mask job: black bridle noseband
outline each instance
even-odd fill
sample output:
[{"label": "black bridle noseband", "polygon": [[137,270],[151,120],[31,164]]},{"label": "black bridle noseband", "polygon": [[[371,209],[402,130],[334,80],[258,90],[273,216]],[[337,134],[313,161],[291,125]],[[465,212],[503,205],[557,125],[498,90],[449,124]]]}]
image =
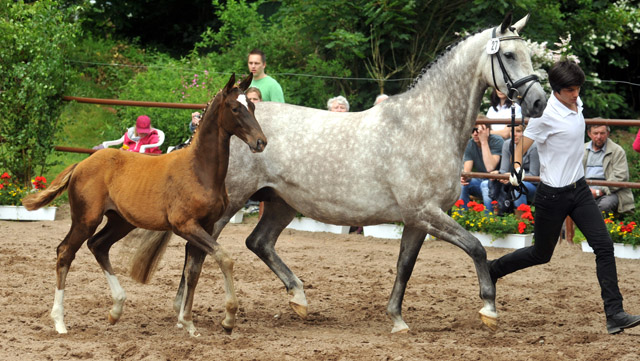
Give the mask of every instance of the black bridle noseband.
[{"label": "black bridle noseband", "polygon": [[[508,73],[505,67],[501,56],[500,55],[500,42],[508,40],[524,40],[519,36],[514,36],[496,37],[496,28],[494,28],[492,32],[492,37],[486,49],[491,56],[491,65],[494,89],[499,90],[496,80],[494,68],[494,59],[497,59],[501,71],[503,76],[503,79],[507,87],[507,92],[503,93],[513,102],[515,97],[518,101],[518,103],[521,103],[534,83],[539,82],[539,78],[536,74],[529,75],[517,80],[514,82]],[[520,96],[518,88],[526,83],[531,82],[522,95]]]}]

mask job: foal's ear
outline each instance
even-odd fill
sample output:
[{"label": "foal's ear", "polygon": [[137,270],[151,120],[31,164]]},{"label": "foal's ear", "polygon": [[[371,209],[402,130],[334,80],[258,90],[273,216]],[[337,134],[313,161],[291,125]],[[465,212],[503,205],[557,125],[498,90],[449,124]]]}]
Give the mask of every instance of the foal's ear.
[{"label": "foal's ear", "polygon": [[231,76],[228,82],[224,88],[224,94],[228,94],[234,87],[235,83],[235,71]]},{"label": "foal's ear", "polygon": [[244,92],[249,88],[253,78],[253,73],[251,73],[239,84],[239,88]]},{"label": "foal's ear", "polygon": [[511,26],[512,18],[512,12],[508,12],[505,16],[501,25],[501,31],[500,29],[501,34],[505,34],[506,30]]}]

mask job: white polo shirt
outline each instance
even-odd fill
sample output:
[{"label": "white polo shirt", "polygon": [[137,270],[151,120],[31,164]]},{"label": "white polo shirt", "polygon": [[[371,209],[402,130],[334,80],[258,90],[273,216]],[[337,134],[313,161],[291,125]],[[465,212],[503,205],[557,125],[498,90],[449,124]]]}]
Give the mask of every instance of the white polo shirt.
[{"label": "white polo shirt", "polygon": [[583,103],[579,97],[577,101],[577,112],[568,108],[560,102],[552,92],[541,118],[531,118],[523,134],[537,143],[540,165],[540,176],[543,183],[552,187],[563,187],[575,182],[584,176],[582,161],[584,150],[584,143],[585,121],[582,113]]}]

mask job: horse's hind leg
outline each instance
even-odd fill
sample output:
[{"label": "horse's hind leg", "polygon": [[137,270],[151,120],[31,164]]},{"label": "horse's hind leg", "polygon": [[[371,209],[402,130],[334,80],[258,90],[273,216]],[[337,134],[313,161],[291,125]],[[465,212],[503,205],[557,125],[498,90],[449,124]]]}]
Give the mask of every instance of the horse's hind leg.
[{"label": "horse's hind leg", "polygon": [[124,290],[121,286],[110,263],[109,254],[109,250],[113,244],[127,235],[134,227],[118,215],[111,212],[107,214],[108,218],[107,224],[96,234],[88,241],[88,246],[105,274],[112,295],[113,305],[108,315],[108,319],[111,324],[115,324],[120,318],[123,311],[123,305],[126,299],[126,295]]},{"label": "horse's hind leg", "polygon": [[57,248],[57,256],[56,269],[57,283],[54,300],[54,304],[50,315],[54,322],[55,328],[58,333],[68,333],[64,321],[64,292],[67,274],[78,250],[87,238],[92,235],[99,224],[88,225],[73,221],[70,230],[64,239]]},{"label": "horse's hind leg", "polygon": [[[179,300],[180,304],[174,305],[174,309],[177,306],[178,320],[178,328],[185,328],[191,336],[197,337],[201,335],[197,331],[193,322],[192,310],[195,291],[206,255],[206,253],[187,242],[186,246],[185,263],[183,271],[183,276],[179,291],[179,298],[177,296],[176,301]],[[235,311],[232,316],[233,320],[227,320],[230,316],[227,314],[224,321],[222,323],[225,330],[230,326],[229,333],[235,323]]]},{"label": "horse's hind leg", "polygon": [[296,211],[286,203],[282,202],[265,202],[264,212],[258,224],[246,240],[246,246],[258,256],[280,279],[284,284],[288,292],[292,297],[289,302],[293,310],[303,319],[307,317],[308,311],[308,305],[305,294],[302,281],[289,269],[279,256],[275,250],[275,245],[280,234],[295,216]]}]

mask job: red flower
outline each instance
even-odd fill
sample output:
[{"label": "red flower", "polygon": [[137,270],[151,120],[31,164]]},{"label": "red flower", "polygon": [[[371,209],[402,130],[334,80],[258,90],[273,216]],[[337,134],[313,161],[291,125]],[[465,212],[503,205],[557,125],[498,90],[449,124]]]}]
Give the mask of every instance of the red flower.
[{"label": "red flower", "polygon": [[36,176],[34,181],[33,182],[34,185],[36,189],[42,189],[46,188],[46,178],[41,176]]},{"label": "red flower", "polygon": [[478,205],[478,203],[474,201],[471,201],[467,203],[467,207],[472,208],[473,208]]},{"label": "red flower", "polygon": [[459,208],[463,206],[464,205],[464,201],[461,199],[459,199],[459,200],[455,202],[454,206]]},{"label": "red flower", "polygon": [[490,203],[493,205],[499,204],[498,203],[498,201],[494,200]]},{"label": "red flower", "polygon": [[0,177],[2,179],[9,179],[12,177],[6,172],[4,172]]},{"label": "red flower", "polygon": [[477,205],[473,206],[473,210],[477,212],[483,212],[485,209],[484,205],[480,204],[475,204]]},{"label": "red flower", "polygon": [[4,185],[0,183],[0,190],[4,188]]},{"label": "red flower", "polygon": [[606,223],[614,223],[611,219],[607,218],[603,221]]},{"label": "red flower", "polygon": [[522,219],[526,219],[532,221],[535,219],[530,211],[526,211],[528,212],[523,213],[521,217]]},{"label": "red flower", "polygon": [[524,222],[519,222],[518,227],[518,232],[522,234],[525,230],[527,226]]},{"label": "red flower", "polygon": [[521,205],[517,207],[517,210],[526,212],[530,212],[531,210],[530,206],[526,204],[521,204]]}]

